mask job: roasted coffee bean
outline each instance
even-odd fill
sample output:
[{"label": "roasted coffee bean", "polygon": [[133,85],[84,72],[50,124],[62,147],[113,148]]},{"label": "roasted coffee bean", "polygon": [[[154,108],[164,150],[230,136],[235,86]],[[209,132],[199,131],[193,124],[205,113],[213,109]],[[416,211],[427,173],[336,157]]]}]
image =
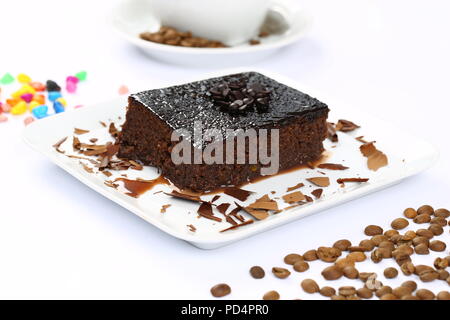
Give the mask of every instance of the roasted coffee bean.
[{"label": "roasted coffee bean", "polygon": [[394,294],[390,293],[388,293],[380,297],[380,300],[397,300],[397,298]]},{"label": "roasted coffee bean", "polygon": [[272,273],[278,278],[280,279],[284,279],[288,277],[291,274],[290,271],[284,268],[277,267],[273,267],[272,269]]},{"label": "roasted coffee bean", "polygon": [[359,289],[356,292],[357,296],[364,299],[369,299],[373,297],[373,292],[369,289],[364,287]]},{"label": "roasted coffee bean", "polygon": [[435,294],[431,291],[427,289],[420,289],[416,291],[416,295],[419,299],[424,300],[434,300],[435,296]]},{"label": "roasted coffee bean", "polygon": [[215,297],[223,297],[231,293],[231,289],[229,285],[223,283],[215,285],[211,289],[211,294]]},{"label": "roasted coffee bean", "polygon": [[428,270],[430,271],[423,271],[419,276],[420,280],[424,282],[430,282],[435,280],[439,278],[439,274],[437,271],[433,270]]},{"label": "roasted coffee bean", "polygon": [[450,292],[446,291],[442,291],[437,294],[437,300],[450,300]]},{"label": "roasted coffee bean", "polygon": [[411,260],[410,256],[407,253],[401,252],[394,257],[396,262],[399,266],[401,266],[405,263],[408,262],[412,261]]},{"label": "roasted coffee bean", "polygon": [[407,281],[406,281],[401,284],[401,286],[408,288],[411,291],[409,292],[413,292],[417,289],[417,285],[416,282],[415,282],[411,280]]},{"label": "roasted coffee bean", "polygon": [[441,217],[435,217],[430,220],[430,224],[436,224],[441,226],[444,227],[447,225],[447,220],[445,218]]},{"label": "roasted coffee bean", "polygon": [[303,260],[303,258],[302,256],[298,254],[293,253],[285,256],[284,261],[286,264],[293,265],[298,261],[301,260]]},{"label": "roasted coffee bean", "polygon": [[421,244],[416,245],[414,249],[416,253],[420,255],[424,255],[429,254],[428,244],[427,246],[425,243],[421,243]]},{"label": "roasted coffee bean", "polygon": [[390,249],[386,248],[379,248],[371,252],[371,258],[373,262],[377,263],[384,259],[390,258],[392,257],[392,253]]},{"label": "roasted coffee bean", "polygon": [[408,261],[404,263],[403,263],[400,268],[404,275],[410,275],[414,273],[415,269],[415,268],[412,262]]},{"label": "roasted coffee bean", "polygon": [[250,273],[252,277],[256,279],[260,279],[264,278],[265,274],[265,273],[264,269],[259,266],[254,266],[250,268]]},{"label": "roasted coffee bean", "polygon": [[417,213],[420,215],[421,214],[426,214],[430,215],[434,214],[434,209],[429,205],[424,205],[422,206],[417,209]]},{"label": "roasted coffee bean", "polygon": [[448,271],[444,270],[438,270],[439,277],[438,279],[446,281],[445,280],[450,277],[450,273]]},{"label": "roasted coffee bean", "polygon": [[342,258],[337,260],[335,263],[335,265],[342,269],[343,269],[347,267],[354,267],[355,265],[355,261],[346,257],[347,258]]},{"label": "roasted coffee bean", "polygon": [[446,244],[443,242],[439,240],[434,240],[430,242],[429,250],[440,252],[445,250],[446,248]]},{"label": "roasted coffee bean", "polygon": [[347,258],[356,262],[360,262],[365,261],[367,257],[366,256],[364,253],[365,252],[352,252],[347,255]]},{"label": "roasted coffee bean", "polygon": [[368,251],[366,247],[358,246],[352,246],[348,248],[348,251],[351,252],[363,252]]},{"label": "roasted coffee bean", "polygon": [[429,230],[436,236],[438,236],[442,234],[443,234],[444,230],[442,226],[437,224],[431,224],[429,228],[427,229]]},{"label": "roasted coffee bean", "polygon": [[394,250],[395,246],[393,242],[389,241],[381,241],[383,242],[379,243],[378,247],[381,248],[385,248],[391,251],[392,252]]},{"label": "roasted coffee bean", "polygon": [[448,261],[444,258],[439,258],[439,257],[435,259],[434,263],[434,267],[439,270],[447,268],[449,266]]},{"label": "roasted coffee bean", "polygon": [[369,278],[365,283],[365,287],[373,291],[375,291],[379,289],[383,286],[382,282],[379,281],[375,279],[370,279],[370,276]]},{"label": "roasted coffee bean", "polygon": [[441,217],[446,218],[450,217],[450,211],[446,209],[442,208],[440,209],[438,209],[434,211],[434,215],[437,217]]},{"label": "roasted coffee bean", "polygon": [[415,209],[411,208],[408,208],[404,210],[404,215],[406,218],[413,219],[417,216],[417,211]]},{"label": "roasted coffee bean", "polygon": [[331,300],[347,300],[346,297],[338,295],[333,295],[331,298]]},{"label": "roasted coffee bean", "polygon": [[383,235],[376,235],[371,238],[371,239],[373,243],[377,246],[379,246],[382,242],[387,241],[389,240],[387,236]]},{"label": "roasted coffee bean", "polygon": [[401,298],[401,300],[420,300],[419,298],[411,294],[407,295],[406,295]]},{"label": "roasted coffee bean", "polygon": [[386,230],[388,231],[384,232],[384,235],[390,240],[392,237],[397,236],[399,235],[399,231],[391,229],[392,230]]},{"label": "roasted coffee bean", "polygon": [[375,277],[376,280],[376,274],[372,272],[360,272],[359,275],[359,279],[364,282],[366,282],[369,278],[374,277]]},{"label": "roasted coffee bean", "polygon": [[375,246],[375,243],[373,241],[369,240],[365,239],[367,240],[362,240],[359,244],[359,246],[365,248],[365,251],[372,251]]},{"label": "roasted coffee bean", "polygon": [[417,236],[415,232],[411,230],[406,232],[405,233],[402,238],[402,241],[411,241]]},{"label": "roasted coffee bean", "polygon": [[308,251],[303,254],[303,259],[306,261],[314,261],[318,259],[316,250],[313,249]]},{"label": "roasted coffee bean", "polygon": [[341,295],[347,297],[352,296],[356,294],[356,289],[352,286],[343,286],[338,289],[339,295]]},{"label": "roasted coffee bean", "polygon": [[384,295],[392,293],[392,288],[389,286],[382,286],[382,287],[377,290],[376,289],[375,295],[380,298]]},{"label": "roasted coffee bean", "polygon": [[379,235],[383,234],[383,229],[381,227],[374,225],[370,225],[365,228],[364,233],[368,236],[372,236]]},{"label": "roasted coffee bean", "polygon": [[400,253],[405,253],[409,255],[412,255],[414,253],[414,249],[408,245],[404,244],[399,246],[392,252],[393,257]]},{"label": "roasted coffee bean", "polygon": [[413,219],[413,220],[416,224],[420,224],[427,223],[431,221],[431,216],[428,214],[420,214]]},{"label": "roasted coffee bean", "polygon": [[278,292],[273,290],[274,291],[270,291],[264,294],[263,299],[264,300],[279,300],[280,298],[280,296]]},{"label": "roasted coffee bean", "polygon": [[352,245],[350,241],[345,239],[344,239],[336,241],[333,245],[333,247],[338,249],[342,251],[347,251],[350,246]]},{"label": "roasted coffee bean", "polygon": [[304,272],[309,269],[309,265],[306,261],[300,260],[296,262],[293,267],[295,271],[300,272]]},{"label": "roasted coffee bean", "polygon": [[398,219],[393,220],[391,224],[391,227],[396,230],[400,230],[406,228],[409,224],[409,223],[406,219],[402,218],[396,218]]},{"label": "roasted coffee bean", "polygon": [[431,239],[435,236],[434,235],[430,230],[424,229],[420,229],[416,231],[416,234],[419,236],[425,237],[429,239]]},{"label": "roasted coffee bean", "polygon": [[317,251],[317,255],[319,259],[325,262],[335,262],[340,255],[341,257],[341,252],[339,249],[326,247],[319,247]]},{"label": "roasted coffee bean", "polygon": [[343,268],[343,275],[349,279],[357,279],[359,277],[359,273],[357,269],[351,266],[346,266],[348,267]]},{"label": "roasted coffee bean", "polygon": [[398,270],[395,268],[391,267],[384,269],[384,276],[389,279],[391,279],[397,277],[398,273]]},{"label": "roasted coffee bean", "polygon": [[331,297],[336,294],[336,290],[334,288],[327,286],[323,287],[319,290],[320,294],[326,297]]},{"label": "roasted coffee bean", "polygon": [[331,266],[330,266],[324,269],[321,274],[327,280],[334,280],[338,279],[342,277],[343,273],[342,269],[335,265]]},{"label": "roasted coffee bean", "polygon": [[418,236],[414,238],[412,242],[414,246],[416,246],[422,243],[425,243],[427,246],[428,247],[430,240],[429,242],[429,238],[422,236]]},{"label": "roasted coffee bean", "polygon": [[304,291],[311,294],[314,293],[319,292],[320,290],[318,285],[314,280],[310,279],[306,279],[301,282],[301,286]]}]

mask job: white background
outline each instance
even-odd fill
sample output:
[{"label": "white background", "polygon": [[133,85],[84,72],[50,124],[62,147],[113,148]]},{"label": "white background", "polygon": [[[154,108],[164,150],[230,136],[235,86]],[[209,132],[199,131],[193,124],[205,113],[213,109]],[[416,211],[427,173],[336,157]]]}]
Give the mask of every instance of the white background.
[{"label": "white background", "polygon": [[[324,284],[319,274],[324,265],[316,261],[307,274],[294,274],[286,280],[275,279],[270,273],[271,266],[283,266],[282,258],[286,253],[304,251],[345,238],[358,242],[364,238],[362,231],[367,224],[378,224],[387,228],[391,220],[401,215],[403,209],[428,203],[436,207],[450,207],[449,188],[449,142],[450,5],[448,1],[375,0],[303,1],[315,20],[315,25],[305,39],[254,66],[283,74],[388,120],[433,142],[441,150],[441,159],[433,168],[396,186],[218,250],[202,251],[163,233],[122,208],[92,191],[22,143],[23,118],[12,119],[7,123],[0,123],[0,298],[73,298],[208,299],[211,285],[224,281],[232,286],[234,299],[259,299],[267,291],[277,289],[283,298],[320,298],[305,294],[298,285],[303,278],[312,277]],[[116,96],[120,84],[140,89],[202,74],[210,70],[177,67],[154,62],[115,36],[106,23],[106,15],[118,1],[48,1],[0,0],[0,74],[26,72],[37,80],[53,79],[62,82],[65,77],[84,69],[88,71],[89,80],[79,86],[78,95],[66,97],[72,104],[96,102]],[[253,265],[262,265],[269,275],[263,280],[252,280],[247,271]],[[384,262],[378,265],[362,264],[360,270],[381,272],[390,263]],[[427,285],[435,290],[448,290],[447,283],[438,282]],[[342,281],[330,284],[336,287],[345,283],[360,286],[358,282]],[[402,276],[391,283],[397,284],[406,279]],[[450,240],[447,226],[443,239]],[[429,261],[414,258],[417,263]]]}]

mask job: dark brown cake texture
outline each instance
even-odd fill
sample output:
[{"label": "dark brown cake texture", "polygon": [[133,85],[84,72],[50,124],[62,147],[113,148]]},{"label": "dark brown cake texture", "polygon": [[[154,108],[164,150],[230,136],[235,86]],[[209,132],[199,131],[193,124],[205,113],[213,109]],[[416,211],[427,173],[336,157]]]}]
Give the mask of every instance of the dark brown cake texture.
[{"label": "dark brown cake texture", "polygon": [[[204,192],[214,190],[224,186],[238,186],[261,176],[261,169],[268,165],[247,163],[243,164],[234,163],[208,164],[181,163],[177,165],[172,161],[171,152],[178,142],[171,139],[173,131],[187,128],[192,133],[195,121],[201,121],[204,130],[217,128],[223,136],[223,140],[215,143],[223,143],[225,148],[225,139],[238,139],[227,135],[227,130],[268,129],[268,140],[270,145],[270,129],[278,129],[279,137],[279,170],[286,170],[318,160],[324,150],[323,141],[327,135],[327,125],[326,121],[329,110],[327,105],[310,96],[256,72],[248,72],[209,79],[167,88],[151,90],[131,95],[120,141],[119,157],[140,161],[144,164],[158,167],[162,174],[178,188]],[[197,143],[192,140],[191,149],[204,150],[208,146],[208,142]]]}]

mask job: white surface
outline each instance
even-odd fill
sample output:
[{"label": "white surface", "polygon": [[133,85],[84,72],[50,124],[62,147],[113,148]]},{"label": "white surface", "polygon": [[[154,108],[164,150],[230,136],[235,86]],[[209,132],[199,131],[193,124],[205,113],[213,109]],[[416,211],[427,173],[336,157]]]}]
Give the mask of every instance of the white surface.
[{"label": "white surface", "polygon": [[[320,298],[305,294],[298,285],[306,277],[317,278],[320,285],[326,284],[319,275],[325,264],[313,263],[311,272],[293,275],[285,280],[276,279],[269,274],[272,266],[283,266],[282,259],[286,253],[301,252],[323,245],[330,245],[339,238],[347,238],[355,242],[365,238],[361,230],[368,224],[379,224],[387,228],[391,220],[399,216],[404,208],[429,203],[437,207],[450,207],[448,196],[450,177],[448,139],[448,123],[449,113],[448,84],[450,45],[446,32],[450,27],[448,1],[376,1],[362,0],[326,1],[303,1],[316,22],[307,38],[267,60],[249,67],[263,67],[294,78],[318,90],[329,92],[343,101],[384,118],[433,142],[441,150],[441,157],[436,166],[391,188],[214,251],[202,251],[165,234],[81,184],[21,141],[22,119],[0,124],[1,209],[0,214],[0,298],[210,298],[209,288],[220,281],[232,285],[231,299],[259,298],[268,290],[277,289],[284,298]],[[81,86],[79,95],[67,99],[91,103],[114,97],[120,84],[124,83],[134,90],[204,73],[206,70],[182,68],[152,62],[107,29],[104,16],[115,1],[15,1],[0,1],[0,25],[2,44],[12,49],[0,51],[0,72],[26,72],[38,79],[53,78],[60,81],[69,74],[85,69],[89,71],[89,81]],[[248,267],[258,264],[265,267],[269,275],[264,280],[253,280],[248,275]],[[391,261],[376,265],[363,263],[359,269],[381,272]],[[426,286],[438,290],[449,289],[441,281]],[[416,263],[431,261],[428,257],[413,258]],[[335,287],[353,282],[345,280],[330,284]],[[449,240],[448,226],[442,239]],[[407,278],[400,275],[394,286]],[[18,11],[24,19],[20,23],[17,19]]]},{"label": "white surface", "polygon": [[[264,195],[276,200],[280,209],[288,207],[280,198],[288,193],[287,189],[301,182],[305,184],[300,191],[315,198],[310,192],[318,188],[305,179],[326,175],[330,180],[330,186],[323,189],[323,193],[320,199],[279,214],[271,214],[267,219],[223,233],[221,231],[232,226],[224,220],[220,223],[206,219],[197,219],[198,203],[176,199],[166,195],[173,190],[168,186],[157,186],[136,199],[125,195],[126,190],[122,188],[115,190],[105,185],[104,181],[114,181],[126,172],[128,180],[138,178],[149,180],[157,178],[159,174],[155,168],[147,167],[142,171],[112,172],[113,176],[107,177],[96,170],[92,173],[87,173],[80,163],[93,167],[89,161],[67,158],[68,155],[80,156],[73,149],[73,128],[82,128],[91,132],[78,137],[82,143],[88,143],[91,138],[99,139],[98,145],[112,140],[107,129],[98,122],[108,123],[109,118],[118,126],[122,125],[125,114],[126,99],[121,97],[71,112],[67,112],[30,124],[24,132],[24,140],[37,151],[45,155],[56,164],[92,189],[134,213],[159,229],[177,238],[185,240],[197,247],[204,249],[214,249],[246,238],[313,214],[388,187],[433,165],[438,158],[438,151],[430,144],[370,115],[358,112],[356,108],[340,103],[325,95],[316,92],[277,74],[256,70],[282,83],[312,95],[336,107],[329,115],[330,121],[335,122],[341,118],[351,119],[363,127],[348,134],[339,134],[339,143],[333,143],[327,139],[324,144],[327,155],[325,162],[342,164],[350,168],[344,171],[302,169],[246,185],[244,189],[254,192],[245,203],[221,193],[221,198],[213,204],[238,202],[242,206],[248,205]],[[376,145],[389,155],[389,165],[374,172],[367,168],[367,158],[363,157],[359,149],[360,143],[354,138],[362,135],[371,141],[376,137]],[[335,180],[346,177],[361,177],[371,179],[366,183],[356,184],[348,183],[342,188]],[[197,80],[236,73],[235,69],[206,75]],[[68,138],[60,147],[64,155],[56,151],[52,146],[63,137]],[[194,234],[187,229],[187,225],[194,225],[197,230]],[[163,214],[159,211],[166,205],[172,206]],[[209,202],[213,195],[201,197]],[[242,213],[247,219],[253,219],[249,214]],[[215,209],[215,216],[223,217]],[[380,133],[380,126],[385,129]],[[232,205],[228,211],[236,207]]]},{"label": "white surface", "polygon": [[[260,40],[260,45],[251,45],[246,41],[240,41],[236,46],[228,48],[194,48],[175,46],[169,46],[140,39],[138,35],[143,32],[156,32],[164,24],[156,16],[149,14],[151,7],[141,0],[127,0],[120,3],[113,11],[110,18],[111,25],[118,35],[141,50],[151,58],[161,61],[182,66],[208,67],[233,66],[256,62],[268,57],[280,49],[297,41],[305,35],[312,24],[312,18],[298,5],[297,1],[285,0],[276,0],[271,7],[270,17],[277,17],[280,25],[289,24],[287,30],[281,34],[273,34]],[[210,35],[209,39],[221,39]],[[179,30],[185,30],[179,27]]]}]

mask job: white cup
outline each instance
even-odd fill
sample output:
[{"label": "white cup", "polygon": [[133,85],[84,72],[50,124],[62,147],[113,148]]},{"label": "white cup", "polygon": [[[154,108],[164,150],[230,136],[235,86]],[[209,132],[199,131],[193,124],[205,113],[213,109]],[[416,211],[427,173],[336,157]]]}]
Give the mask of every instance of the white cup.
[{"label": "white cup", "polygon": [[231,46],[243,43],[257,36],[260,28],[267,14],[271,0],[146,0],[150,7],[154,17],[160,20],[162,25],[173,27],[181,31],[191,31],[193,35],[223,42],[225,44]]}]

